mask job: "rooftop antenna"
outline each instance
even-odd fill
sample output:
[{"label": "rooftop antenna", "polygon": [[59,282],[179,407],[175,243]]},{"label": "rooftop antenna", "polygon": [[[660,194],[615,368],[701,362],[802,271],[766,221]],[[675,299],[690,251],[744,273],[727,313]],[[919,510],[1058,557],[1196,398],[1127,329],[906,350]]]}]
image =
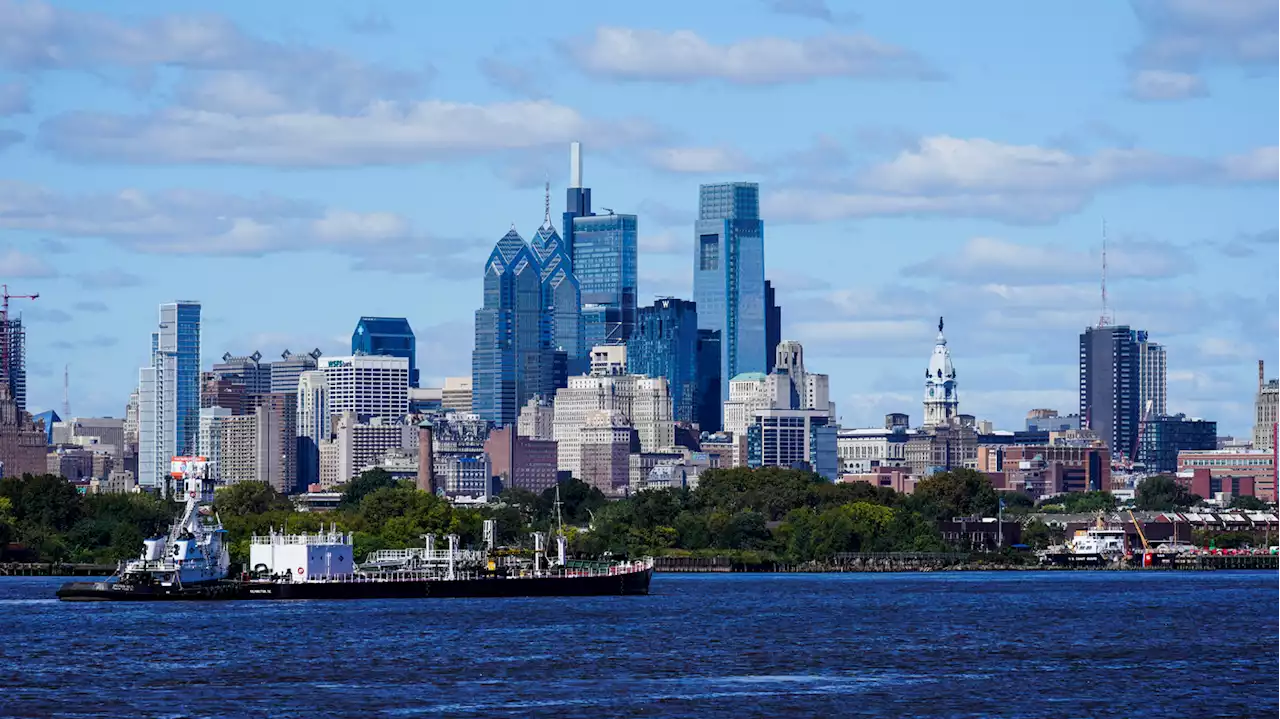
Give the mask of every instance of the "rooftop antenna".
[{"label": "rooftop antenna", "polygon": [[550,211],[551,201],[549,177],[545,182],[545,205],[544,228],[548,228],[551,227],[551,216]]},{"label": "rooftop antenna", "polygon": [[1108,303],[1106,283],[1107,277],[1107,243],[1106,222],[1104,217],[1102,223],[1102,263],[1101,286],[1101,314],[1097,324],[1099,328],[1106,327],[1111,325],[1111,320],[1108,313]]}]

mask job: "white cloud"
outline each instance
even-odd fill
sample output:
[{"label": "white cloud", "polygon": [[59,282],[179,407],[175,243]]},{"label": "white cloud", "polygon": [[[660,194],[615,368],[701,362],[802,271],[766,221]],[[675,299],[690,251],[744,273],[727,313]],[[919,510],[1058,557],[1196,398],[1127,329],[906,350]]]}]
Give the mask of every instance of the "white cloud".
[{"label": "white cloud", "polygon": [[1135,99],[1152,101],[1184,99],[1203,96],[1208,93],[1202,78],[1194,74],[1159,70],[1144,70],[1135,73],[1131,79],[1130,93]]},{"label": "white cloud", "polygon": [[14,248],[0,251],[0,276],[19,278],[47,278],[56,277],[58,274],[56,269],[39,256],[24,253]]},{"label": "white cloud", "polygon": [[750,159],[741,151],[727,147],[675,147],[652,150],[649,154],[650,164],[661,170],[678,173],[703,174],[720,174],[749,172],[755,169]]},{"label": "white cloud", "polygon": [[131,116],[96,113],[72,113],[53,118],[42,126],[40,142],[57,154],[74,159],[147,163],[228,163],[311,167],[380,164],[408,164],[453,157],[553,146],[579,140],[606,147],[647,137],[650,128],[640,123],[603,123],[586,119],[574,109],[547,101],[526,101],[480,105],[432,100],[410,103],[375,102],[354,116],[302,112],[249,116],[171,108],[147,115]]},{"label": "white cloud", "polygon": [[[1052,284],[1097,280],[1101,270],[1101,256],[1093,251],[1083,252],[1052,246],[1027,245],[996,238],[976,237],[967,241],[957,252],[940,255],[907,267],[902,272],[907,275],[936,277],[953,281],[976,282],[997,282],[1011,285]],[[1129,242],[1109,247],[1109,275],[1114,279],[1137,278],[1169,278],[1194,271],[1195,262],[1182,248],[1167,243]]]},{"label": "white cloud", "polygon": [[592,75],[614,79],[668,82],[688,82],[712,79],[747,85],[776,84],[837,77],[899,77],[919,79],[936,78],[937,74],[914,52],[862,34],[843,35],[833,34],[796,40],[776,37],[753,38],[722,45],[711,43],[690,29],[669,32],[616,27],[599,27],[592,38],[565,43],[566,51],[582,70]]},{"label": "white cloud", "polygon": [[673,230],[665,230],[657,233],[641,235],[638,241],[639,249],[642,253],[651,254],[681,254],[692,251],[692,245],[691,238],[687,232],[680,232]]}]

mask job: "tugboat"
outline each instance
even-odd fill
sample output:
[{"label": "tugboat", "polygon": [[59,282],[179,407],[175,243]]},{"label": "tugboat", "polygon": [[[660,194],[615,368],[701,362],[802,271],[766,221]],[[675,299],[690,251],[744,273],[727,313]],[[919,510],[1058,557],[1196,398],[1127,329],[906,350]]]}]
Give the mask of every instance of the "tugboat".
[{"label": "tugboat", "polygon": [[104,582],[72,582],[63,585],[56,594],[59,598],[71,601],[207,599],[228,596],[231,592],[225,581],[229,575],[230,559],[226,544],[226,532],[212,506],[212,483],[201,476],[188,477],[183,474],[186,487],[184,507],[165,535],[145,540],[140,558],[121,563],[114,575]]},{"label": "tugboat", "polygon": [[287,534],[274,531],[251,537],[249,571],[234,577],[226,576],[229,567],[221,524],[202,525],[195,494],[191,493],[182,517],[163,544],[167,555],[155,549],[163,540],[148,540],[141,559],[130,562],[107,582],[74,582],[63,585],[56,595],[66,601],[106,601],[200,599],[258,600],[269,599],[350,599],[648,595],[654,559],[585,561],[568,559],[562,524],[558,522],[555,556],[548,556],[546,533],[534,533],[534,552],[496,547],[497,523],[487,519],[484,525],[485,550],[460,550],[458,535],[447,535],[447,549],[435,549],[435,535],[424,535],[425,547],[373,552],[362,565],[355,564],[352,537],[332,527],[317,533]]}]

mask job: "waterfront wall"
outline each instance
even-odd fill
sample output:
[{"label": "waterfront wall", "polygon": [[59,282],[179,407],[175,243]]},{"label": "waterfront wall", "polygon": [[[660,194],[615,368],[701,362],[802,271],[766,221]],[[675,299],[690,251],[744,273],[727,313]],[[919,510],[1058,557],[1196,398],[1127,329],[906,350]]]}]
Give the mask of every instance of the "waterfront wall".
[{"label": "waterfront wall", "polygon": [[1142,567],[1140,563],[1103,566],[1044,566],[1035,561],[1020,562],[1004,556],[955,553],[878,553],[838,555],[827,561],[796,564],[780,562],[765,562],[747,563],[727,557],[660,557],[655,560],[655,571],[671,573],[746,572],[779,572],[792,573],[951,571],[1015,571],[1038,570],[1073,571],[1092,570],[1134,570],[1149,571],[1172,570],[1197,571],[1223,569],[1280,571],[1280,558],[1275,555],[1239,555],[1233,556],[1201,555],[1178,557],[1171,562],[1154,567]]}]

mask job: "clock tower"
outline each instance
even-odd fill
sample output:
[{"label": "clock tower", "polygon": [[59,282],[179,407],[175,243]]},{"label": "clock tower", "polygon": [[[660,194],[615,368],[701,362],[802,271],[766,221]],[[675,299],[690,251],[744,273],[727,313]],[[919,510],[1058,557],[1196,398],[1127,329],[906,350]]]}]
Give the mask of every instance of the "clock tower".
[{"label": "clock tower", "polygon": [[951,424],[958,414],[959,399],[955,372],[943,330],[943,320],[940,316],[936,343],[926,373],[926,379],[924,393],[924,428]]}]

